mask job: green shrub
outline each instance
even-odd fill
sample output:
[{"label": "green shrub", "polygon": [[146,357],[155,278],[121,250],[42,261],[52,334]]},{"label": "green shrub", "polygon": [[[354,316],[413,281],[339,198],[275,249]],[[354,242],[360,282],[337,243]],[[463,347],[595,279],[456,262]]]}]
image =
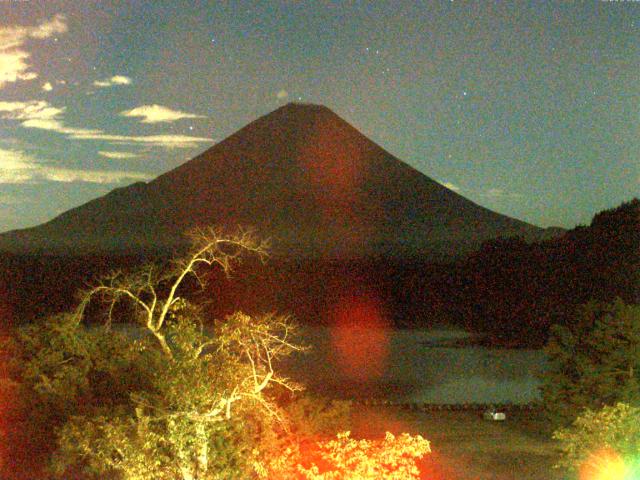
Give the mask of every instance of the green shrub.
[{"label": "green shrub", "polygon": [[623,403],[619,403],[614,406],[606,406],[597,411],[588,409],[578,416],[571,426],[557,430],[554,434],[554,438],[559,441],[561,456],[556,466],[574,474],[579,474],[581,478],[609,478],[619,480],[635,480],[640,477],[640,409]]},{"label": "green shrub", "polygon": [[640,400],[640,306],[625,304],[621,299],[609,304],[594,302],[581,306],[576,313],[573,322],[565,326],[554,326],[546,350],[549,366],[543,378],[542,396],[543,403],[554,426],[565,426],[570,424],[580,412],[587,408],[594,410],[620,402],[634,403]]}]

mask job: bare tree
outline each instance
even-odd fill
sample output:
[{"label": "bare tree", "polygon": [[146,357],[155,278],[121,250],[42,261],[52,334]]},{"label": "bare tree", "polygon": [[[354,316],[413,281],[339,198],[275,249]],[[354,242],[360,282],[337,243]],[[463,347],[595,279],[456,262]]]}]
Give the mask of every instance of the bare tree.
[{"label": "bare tree", "polygon": [[[167,344],[163,329],[168,314],[181,298],[178,293],[185,280],[191,276],[196,278],[201,287],[206,287],[200,270],[202,266],[211,267],[217,264],[227,274],[244,253],[255,253],[263,259],[267,256],[267,243],[259,240],[249,231],[241,231],[237,235],[225,236],[211,226],[204,229],[198,228],[188,233],[191,243],[191,248],[186,256],[172,261],[170,267],[165,270],[151,264],[129,273],[118,271],[112,273],[100,281],[98,285],[80,293],[81,301],[76,311],[77,318],[80,322],[87,306],[95,296],[100,297],[100,301],[109,306],[108,322],[111,322],[114,307],[121,301],[128,301],[141,312],[144,326],[157,340],[166,356],[172,357],[172,352]],[[159,292],[159,287],[168,283],[169,287],[164,296]]]},{"label": "bare tree", "polygon": [[80,325],[91,302],[100,302],[107,313],[107,328],[121,309],[115,307],[122,303],[130,305],[136,322],[145,334],[142,339],[130,341],[132,365],[142,370],[142,376],[148,379],[146,389],[131,387],[128,415],[121,408],[104,415],[74,417],[61,431],[61,450],[64,454],[58,456],[60,471],[80,460],[97,472],[118,471],[126,478],[170,478],[177,476],[187,480],[215,478],[210,467],[219,461],[211,441],[234,416],[234,404],[239,406],[239,412],[258,409],[265,416],[278,417],[278,407],[266,393],[267,388],[275,384],[295,392],[301,387],[277,372],[275,362],[294,351],[304,349],[291,338],[295,327],[289,318],[272,314],[254,317],[238,312],[215,324],[212,332],[204,329],[201,309],[186,298],[184,285],[189,278],[204,288],[206,269],[216,266],[228,273],[244,254],[251,253],[265,259],[267,245],[245,230],[233,236],[225,236],[213,228],[195,230],[190,234],[192,246],[187,255],[170,263],[166,268],[148,265],[129,273],[115,272],[81,294],[81,301],[75,313],[75,321]]}]

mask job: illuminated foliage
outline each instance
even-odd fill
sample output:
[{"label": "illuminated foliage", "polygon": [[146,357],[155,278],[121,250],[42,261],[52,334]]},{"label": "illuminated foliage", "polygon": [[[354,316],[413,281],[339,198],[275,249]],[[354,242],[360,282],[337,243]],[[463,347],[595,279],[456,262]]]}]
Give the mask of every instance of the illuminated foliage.
[{"label": "illuminated foliage", "polygon": [[[429,451],[429,443],[420,437],[387,435],[384,440],[353,440],[348,433],[332,436],[347,427],[351,403],[305,397],[290,400],[301,387],[277,373],[277,362],[294,351],[304,349],[293,340],[295,328],[288,317],[275,315],[251,316],[239,312],[208,325],[198,304],[186,298],[186,283],[204,285],[206,267],[217,266],[228,272],[246,251],[264,256],[265,246],[246,233],[226,238],[211,230],[195,232],[192,249],[187,256],[164,267],[150,265],[129,273],[116,272],[82,293],[78,310],[23,329],[12,346],[15,367],[13,376],[28,393],[29,407],[43,415],[33,415],[33,431],[42,428],[51,447],[46,453],[52,475],[62,478],[137,480],[316,479],[418,478],[416,460]],[[88,317],[94,320],[103,312],[107,321],[88,325]]]},{"label": "illuminated foliage", "polygon": [[10,379],[4,379],[3,386],[12,388],[3,391],[2,398],[3,409],[2,434],[4,438],[0,466],[0,478],[26,479],[43,478],[42,470],[55,446],[55,433],[71,416],[89,413],[99,405],[115,405],[128,400],[128,386],[135,385],[139,388],[144,388],[135,368],[131,368],[126,337],[117,332],[104,329],[86,329],[79,325],[72,315],[62,314],[50,318],[40,324],[23,327],[13,338],[3,345],[3,354],[10,358],[9,367]]},{"label": "illuminated foliage", "polygon": [[606,406],[597,411],[587,409],[576,419],[570,427],[560,429],[554,433],[554,438],[559,441],[562,454],[557,466],[577,475],[580,480],[637,480],[640,476],[640,409],[623,403],[619,403],[614,406]]},{"label": "illuminated foliage", "polygon": [[350,427],[352,408],[352,401],[331,399],[306,394],[297,396],[295,400],[283,406],[285,411],[289,429],[299,442],[318,437],[329,437],[340,431]]},{"label": "illuminated foliage", "polygon": [[416,460],[422,458],[425,454],[430,452],[429,442],[418,435],[414,436],[405,433],[397,437],[388,432],[382,440],[352,439],[349,432],[338,433],[336,438],[328,441],[318,442],[316,451],[312,451],[310,457],[297,466],[301,474],[300,478],[308,480],[377,480],[383,478],[389,480],[398,480],[419,479],[420,472],[416,464]]},{"label": "illuminated foliage", "polygon": [[[33,327],[21,337],[22,381],[31,386],[45,411],[55,411],[59,419],[56,431],[58,449],[53,458],[53,471],[65,479],[80,471],[85,477],[135,479],[181,479],[248,478],[253,474],[261,453],[253,435],[260,425],[281,420],[280,408],[269,393],[274,385],[293,391],[300,387],[275,371],[274,363],[300,347],[291,341],[294,327],[287,317],[272,315],[254,317],[238,312],[206,329],[200,308],[182,296],[186,279],[204,284],[203,267],[218,266],[228,272],[245,252],[265,255],[265,246],[246,233],[226,238],[211,229],[193,233],[193,247],[187,256],[163,268],[151,265],[130,273],[116,272],[82,294],[82,300],[75,314],[54,319],[42,327]],[[86,327],[83,323],[89,308],[94,303],[105,308],[108,320],[101,326]],[[119,332],[115,322],[125,322],[131,330]]]}]

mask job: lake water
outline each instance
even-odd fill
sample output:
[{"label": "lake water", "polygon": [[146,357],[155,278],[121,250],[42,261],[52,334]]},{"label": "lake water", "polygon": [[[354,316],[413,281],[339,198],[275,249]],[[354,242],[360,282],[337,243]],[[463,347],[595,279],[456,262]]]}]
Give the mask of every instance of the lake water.
[{"label": "lake water", "polygon": [[[374,328],[337,328],[304,326],[302,330],[302,342],[310,346],[310,351],[294,355],[277,367],[279,371],[304,384],[309,392],[341,398],[371,399],[407,403],[455,404],[474,403],[502,403],[523,404],[539,399],[539,376],[545,369],[545,355],[540,349],[497,349],[480,346],[450,346],[453,342],[472,339],[471,334],[458,329],[393,330]],[[140,328],[132,325],[119,325],[133,337],[141,333]]]},{"label": "lake water", "polygon": [[313,348],[309,353],[296,355],[282,366],[289,375],[301,381],[312,392],[346,398],[372,398],[399,402],[448,404],[469,403],[526,403],[539,399],[538,388],[540,384],[538,377],[546,365],[543,351],[530,349],[496,349],[479,346],[448,346],[453,341],[470,336],[464,331],[447,329],[411,330],[353,329],[349,331],[338,331],[325,327],[304,327],[303,340]]}]

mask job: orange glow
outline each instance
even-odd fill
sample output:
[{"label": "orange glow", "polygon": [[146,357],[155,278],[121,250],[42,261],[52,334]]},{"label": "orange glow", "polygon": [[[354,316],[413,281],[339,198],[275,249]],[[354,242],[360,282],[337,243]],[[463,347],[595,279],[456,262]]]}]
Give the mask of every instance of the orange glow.
[{"label": "orange glow", "polygon": [[419,435],[403,434],[396,436],[387,431],[382,439],[358,439],[351,437],[350,432],[346,431],[337,434],[334,438],[315,443],[315,449],[308,458],[304,458],[297,469],[303,476],[297,478],[317,479],[324,478],[339,478],[347,480],[357,480],[386,478],[397,480],[420,479],[420,470],[417,465],[418,461],[431,451],[428,441]]},{"label": "orange glow", "polygon": [[632,475],[621,456],[616,452],[609,448],[604,448],[592,454],[591,454],[581,467],[579,473],[579,480],[637,480],[639,477]]},{"label": "orange glow", "polygon": [[349,378],[359,381],[364,381],[380,377],[383,373],[385,368],[389,350],[389,323],[384,316],[378,301],[367,296],[341,298],[331,314],[330,325],[331,342],[338,368]]},{"label": "orange glow", "polygon": [[303,170],[308,177],[312,188],[317,189],[320,198],[331,199],[333,205],[322,205],[327,208],[332,209],[348,208],[365,172],[362,171],[364,166],[362,146],[353,143],[350,132],[335,127],[332,120],[326,120],[318,118],[313,130],[313,138],[301,145],[300,158],[304,160]]},{"label": "orange glow", "polygon": [[334,234],[341,235],[346,242],[355,246],[360,244],[376,233],[376,226],[370,223],[363,223],[361,219],[364,211],[372,207],[365,199],[365,181],[370,174],[370,160],[364,150],[366,146],[361,142],[355,141],[352,133],[347,125],[336,125],[333,119],[318,116],[313,127],[312,136],[302,144],[298,145],[302,185],[309,189],[309,194],[315,203],[310,211],[315,212],[320,222],[328,229],[337,230]]}]

